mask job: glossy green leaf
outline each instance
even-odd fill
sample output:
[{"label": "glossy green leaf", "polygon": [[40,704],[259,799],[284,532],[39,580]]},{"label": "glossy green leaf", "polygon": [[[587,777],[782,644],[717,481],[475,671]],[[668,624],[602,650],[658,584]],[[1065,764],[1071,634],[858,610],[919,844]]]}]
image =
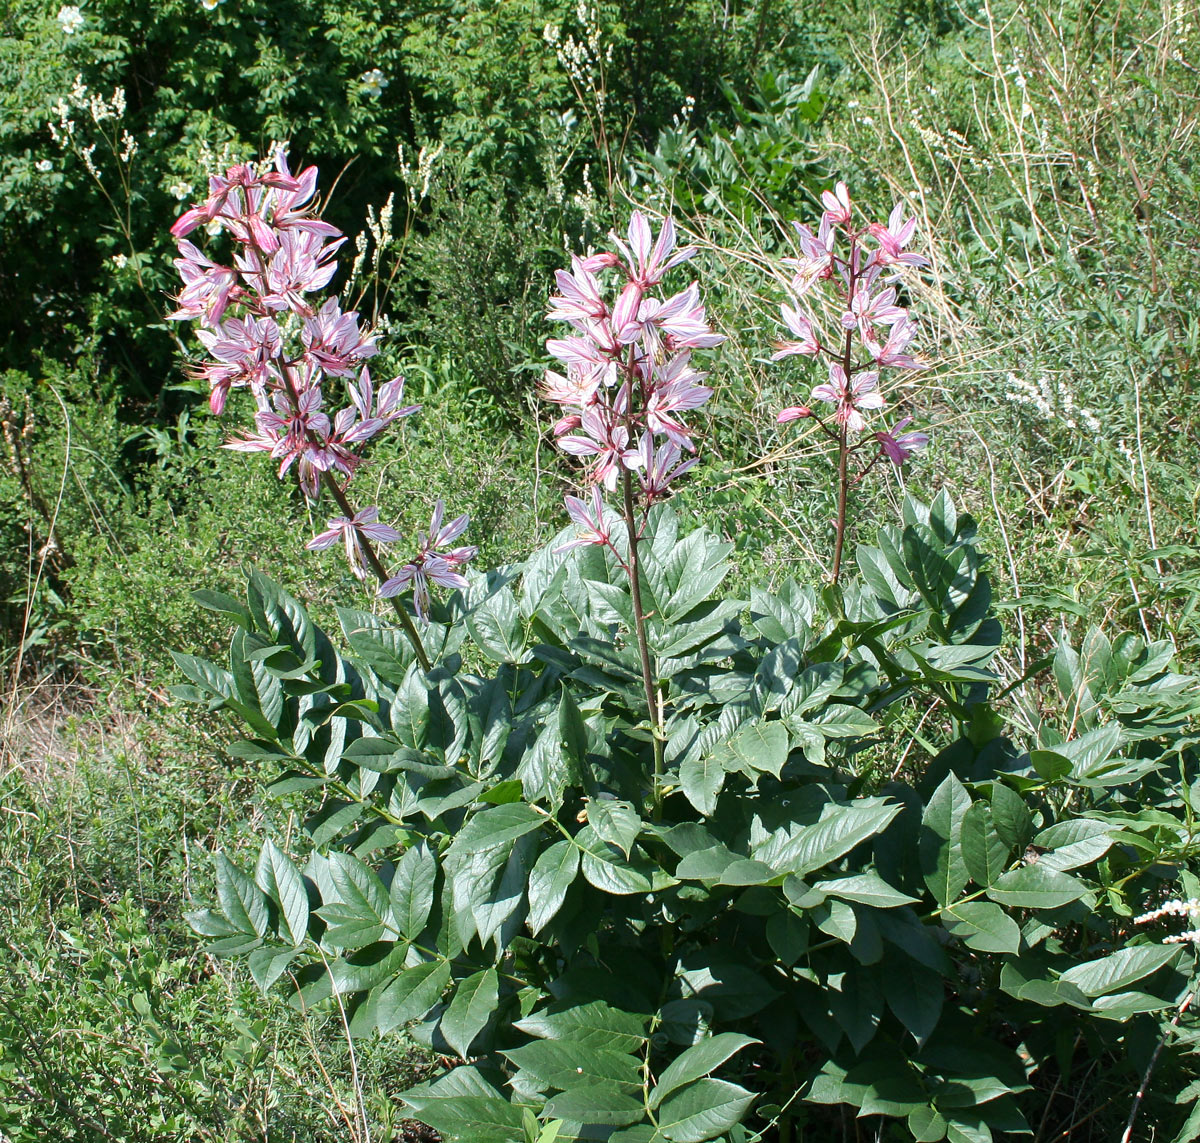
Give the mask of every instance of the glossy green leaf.
[{"label": "glossy green leaf", "polygon": [[630,803],[608,798],[587,798],[584,803],[586,819],[601,839],[617,847],[628,858],[642,827],[642,817]]},{"label": "glossy green leaf", "polygon": [[743,1048],[761,1042],[739,1033],[721,1033],[705,1038],[679,1055],[660,1075],[656,1086],[651,1094],[648,1106],[654,1111],[673,1092],[687,1084],[706,1076]]},{"label": "glossy green leaf", "polygon": [[741,1121],[756,1096],[741,1086],[723,1080],[701,1079],[673,1093],[664,1099],[658,1110],[659,1132],[672,1143],[698,1143],[715,1138]]},{"label": "glossy green leaf", "polygon": [[564,902],[567,891],[577,875],[580,861],[580,850],[575,844],[564,839],[554,843],[539,855],[530,874],[528,891],[529,911],[527,922],[531,932],[536,935],[557,913]]},{"label": "glossy green leaf", "polygon": [[216,853],[213,858],[216,874],[216,885],[219,903],[226,918],[241,934],[251,934],[262,938],[267,932],[269,921],[267,898],[254,882],[222,853]]},{"label": "glossy green leaf", "polygon": [[465,1061],[470,1055],[470,1048],[497,1007],[499,979],[496,968],[490,967],[472,975],[459,984],[449,1005],[440,1022],[440,1031],[447,1042]]},{"label": "glossy green leaf", "polygon": [[529,1073],[541,1086],[567,1090],[572,1088],[609,1085],[617,1090],[629,1092],[641,1085],[641,1062],[637,1057],[616,1049],[564,1040],[540,1039],[514,1049],[505,1050],[501,1053],[524,1072]]},{"label": "glossy green leaf", "polygon": [[1015,954],[1019,952],[1021,939],[1020,928],[1014,919],[1010,917],[995,903],[982,901],[956,903],[942,912],[942,921],[948,931],[965,942],[968,947],[983,952]]},{"label": "glossy green leaf", "polygon": [[279,910],[279,936],[295,946],[301,945],[306,940],[309,918],[309,900],[303,878],[297,868],[272,840],[267,839],[261,849],[256,872],[257,883],[264,892],[277,903]]},{"label": "glossy green leaf", "polygon": [[917,903],[918,899],[901,892],[885,882],[878,873],[869,871],[861,874],[818,882],[813,887],[827,895],[878,908],[891,908]]},{"label": "glossy green leaf", "polygon": [[535,1037],[609,1048],[626,1053],[637,1051],[646,1039],[645,1030],[646,1018],[637,1014],[616,1009],[602,1001],[597,1000],[552,1011],[544,1010],[532,1013],[513,1024],[517,1029]]},{"label": "glossy green leaf", "polygon": [[1153,945],[1140,945],[1121,949],[1107,956],[1075,966],[1062,974],[1060,979],[1073,984],[1089,997],[1095,997],[1125,989],[1128,985],[1140,980],[1179,958],[1182,950],[1177,946]]},{"label": "glossy green leaf", "polygon": [[963,817],[961,825],[961,838],[962,856],[967,872],[976,884],[983,887],[993,884],[1005,871],[1009,855],[1009,849],[994,826],[991,806],[988,802],[980,800],[970,805]]},{"label": "glossy green leaf", "polygon": [[436,858],[424,843],[409,848],[397,864],[389,890],[390,905],[401,935],[410,940],[415,940],[425,927],[432,908],[438,870]]},{"label": "glossy green leaf", "polygon": [[1040,863],[1023,866],[1003,875],[987,891],[987,897],[1007,907],[1039,909],[1057,908],[1086,896],[1088,892],[1087,885],[1068,874],[1047,868]]},{"label": "glossy green leaf", "polygon": [[962,822],[971,804],[970,795],[951,771],[931,797],[923,813],[919,847],[922,871],[926,883],[938,904],[944,906],[953,901],[967,884],[969,876],[962,854]]},{"label": "glossy green leaf", "polygon": [[426,962],[405,970],[388,986],[374,1002],[379,1033],[385,1035],[394,1028],[423,1017],[438,1003],[451,978],[450,965],[444,960]]}]

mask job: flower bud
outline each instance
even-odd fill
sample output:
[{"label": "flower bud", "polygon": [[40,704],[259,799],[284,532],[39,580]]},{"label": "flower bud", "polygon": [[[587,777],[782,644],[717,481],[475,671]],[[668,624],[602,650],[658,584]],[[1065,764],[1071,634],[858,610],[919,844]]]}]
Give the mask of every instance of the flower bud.
[{"label": "flower bud", "polygon": [[786,423],[798,419],[804,419],[812,416],[812,410],[807,406],[796,406],[784,409],[777,415],[777,423]]}]

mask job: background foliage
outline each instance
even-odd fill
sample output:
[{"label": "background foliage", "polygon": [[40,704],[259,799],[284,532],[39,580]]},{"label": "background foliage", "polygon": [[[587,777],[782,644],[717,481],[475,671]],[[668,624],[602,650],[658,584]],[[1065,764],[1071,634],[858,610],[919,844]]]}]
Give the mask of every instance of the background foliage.
[{"label": "background foliage", "polygon": [[[186,597],[197,586],[242,593],[246,562],[287,586],[330,631],[353,584],[298,546],[310,523],[273,481],[215,447],[223,436],[179,367],[183,350],[161,317],[172,278],[165,227],[211,171],[282,138],[337,183],[330,217],[363,244],[363,267],[344,295],[392,325],[393,359],[426,409],[382,450],[373,473],[385,517],[410,528],[429,514],[433,471],[449,504],[472,515],[484,565],[521,560],[556,531],[563,473],[537,438],[529,402],[543,358],[543,306],[563,246],[593,243],[627,211],[623,196],[676,211],[705,247],[709,309],[733,333],[717,362],[710,456],[680,504],[732,546],[729,591],[748,599],[751,582],[819,584],[829,548],[830,494],[809,446],[775,436],[772,413],[812,383],[802,369],[766,368],[778,297],[763,269],[791,240],[774,218],[813,218],[813,192],[841,176],[875,212],[901,194],[918,213],[935,273],[919,303],[940,364],[913,405],[934,408],[934,448],[907,479],[927,501],[942,487],[977,518],[1004,638],[992,661],[1006,735],[1055,757],[1062,743],[1120,723],[1123,756],[1171,758],[1171,770],[1139,780],[1137,805],[1114,809],[1089,787],[1069,794],[1076,808],[1121,815],[1121,872],[1081,866],[1112,934],[1130,931],[1105,877],[1163,878],[1162,892],[1196,895],[1191,849],[1169,850],[1192,826],[1189,709],[1131,699],[1131,670],[1173,652],[1180,677],[1195,673],[1200,643],[1196,528],[1197,190],[1193,169],[1197,22],[1189,7],[895,4],[825,8],[790,1],[603,5],[355,2],[83,3],[81,29],[66,35],[53,2],[10,0],[0,18],[0,337],[5,438],[0,476],[0,607],[9,690],[3,718],[5,971],[0,976],[2,1130],[21,1138],[385,1137],[399,1130],[397,1093],[423,1075],[395,1038],[350,1046],[335,1010],[296,1015],[196,949],[181,928],[182,895],[206,896],[201,849],[246,847],[264,821],[278,838],[301,837],[293,809],[261,795],[262,765],[225,755],[229,732],[212,719],[186,724],[161,705],[170,649],[217,656],[228,632]],[[1055,1062],[1011,1082],[1037,1138],[1117,1138],[1144,1067],[1171,1014],[1104,1023],[1071,1003],[1044,1008],[987,975],[1003,955],[957,935],[953,1003],[1020,1006],[1032,1051]],[[939,750],[916,708],[902,703],[850,761],[855,794],[878,788],[903,757],[902,777],[920,786]],[[1185,1014],[1168,1039],[1135,1131],[1191,1138],[1195,1035]],[[70,108],[76,142],[60,149],[48,131],[79,75],[90,96],[124,92],[126,111],[95,123],[88,105]],[[865,508],[860,537],[901,518],[896,486]],[[852,1137],[856,1123],[813,1107],[810,1138]],[[573,72],[561,48],[592,35],[598,49]],[[828,1073],[821,1091],[849,1093],[858,1080]],[[1087,927],[1066,928],[1065,956],[1079,954]],[[1051,802],[1071,786],[1066,774],[1045,778]],[[139,149],[123,163],[123,129]]]}]

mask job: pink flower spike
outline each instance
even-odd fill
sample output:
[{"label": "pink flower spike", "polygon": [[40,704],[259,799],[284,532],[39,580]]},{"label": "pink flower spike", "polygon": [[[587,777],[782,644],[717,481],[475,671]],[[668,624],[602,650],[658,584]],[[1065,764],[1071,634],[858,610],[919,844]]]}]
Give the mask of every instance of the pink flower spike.
[{"label": "pink flower spike", "polygon": [[779,413],[777,417],[777,423],[783,424],[798,419],[805,419],[812,416],[812,410],[807,406],[795,406],[786,408]]},{"label": "pink flower spike", "polygon": [[834,224],[847,224],[851,220],[852,214],[851,202],[845,182],[839,180],[833,192],[825,191],[822,195],[822,202],[825,208],[824,217]]},{"label": "pink flower spike", "polygon": [[581,546],[610,543],[609,534],[604,518],[604,507],[599,487],[594,485],[591,495],[591,506],[581,499],[573,496],[566,496],[564,502],[569,517],[578,528],[578,532],[575,538],[554,549],[556,555]]},{"label": "pink flower spike", "polygon": [[917,451],[926,447],[929,441],[928,434],[921,432],[911,432],[898,435],[899,431],[912,422],[912,417],[906,417],[889,430],[878,432],[874,435],[880,444],[882,453],[892,462],[898,466],[902,465]]}]

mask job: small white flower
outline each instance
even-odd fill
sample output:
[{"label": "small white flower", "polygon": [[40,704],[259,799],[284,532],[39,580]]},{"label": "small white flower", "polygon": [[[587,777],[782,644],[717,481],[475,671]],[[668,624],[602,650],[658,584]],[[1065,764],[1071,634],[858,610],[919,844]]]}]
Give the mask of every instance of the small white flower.
[{"label": "small white flower", "polygon": [[214,10],[222,0],[201,0],[201,5],[205,10],[210,11]]},{"label": "small white flower", "polygon": [[110,260],[116,270],[121,270],[127,265],[128,259],[126,255],[118,253],[120,254],[113,255]]},{"label": "small white flower", "polygon": [[191,194],[191,186],[181,181],[178,181],[168,185],[167,190],[177,201],[182,201],[188,198]]},{"label": "small white flower", "polygon": [[82,27],[85,21],[79,7],[74,5],[65,5],[59,8],[57,19],[65,35],[72,35]]},{"label": "small white flower", "polygon": [[49,159],[44,159],[39,161],[35,164],[35,168],[38,172],[45,173],[52,171],[53,165]]},{"label": "small white flower", "polygon": [[365,93],[372,96],[379,96],[389,83],[383,72],[379,69],[373,69],[364,73],[360,77],[360,82]]}]

